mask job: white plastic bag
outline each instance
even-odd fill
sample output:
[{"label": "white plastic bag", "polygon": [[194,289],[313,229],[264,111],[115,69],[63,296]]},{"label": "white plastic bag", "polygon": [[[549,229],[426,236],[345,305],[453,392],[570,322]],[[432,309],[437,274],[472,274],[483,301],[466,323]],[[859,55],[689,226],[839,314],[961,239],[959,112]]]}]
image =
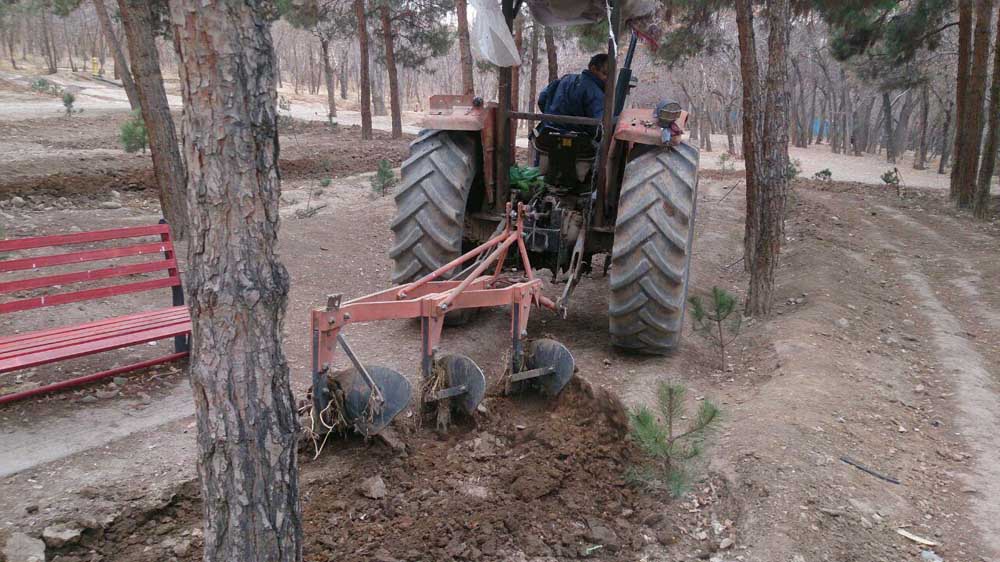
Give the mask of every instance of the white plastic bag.
[{"label": "white plastic bag", "polygon": [[473,50],[477,58],[487,61],[499,67],[506,67],[519,66],[521,62],[514,39],[508,28],[498,0],[470,0],[475,12],[475,18],[470,35]]}]

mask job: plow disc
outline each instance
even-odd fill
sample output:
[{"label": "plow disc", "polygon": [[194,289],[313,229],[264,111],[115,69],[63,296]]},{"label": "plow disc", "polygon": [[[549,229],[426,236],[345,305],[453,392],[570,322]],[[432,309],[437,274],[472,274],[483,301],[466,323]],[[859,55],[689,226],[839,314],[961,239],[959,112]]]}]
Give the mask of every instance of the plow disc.
[{"label": "plow disc", "polygon": [[446,400],[450,400],[450,405],[452,410],[471,416],[485,396],[486,390],[486,381],[484,373],[474,361],[464,355],[446,355],[436,361],[435,372],[441,374],[439,388],[433,389],[424,395],[424,403]]},{"label": "plow disc", "polygon": [[406,408],[411,398],[411,385],[403,375],[389,368],[378,366],[366,366],[365,369],[375,386],[376,392],[357,369],[342,372],[334,377],[332,389],[326,376],[314,381],[313,398],[313,415],[321,416],[322,425],[315,423],[316,427],[333,427],[337,417],[342,416],[347,425],[366,437],[376,434],[389,425],[393,418]]},{"label": "plow disc", "polygon": [[511,375],[512,388],[517,391],[524,390],[528,387],[537,387],[545,396],[556,397],[572,378],[575,371],[575,361],[570,351],[560,343],[551,339],[539,339],[530,343],[526,352],[524,360],[524,369]]}]

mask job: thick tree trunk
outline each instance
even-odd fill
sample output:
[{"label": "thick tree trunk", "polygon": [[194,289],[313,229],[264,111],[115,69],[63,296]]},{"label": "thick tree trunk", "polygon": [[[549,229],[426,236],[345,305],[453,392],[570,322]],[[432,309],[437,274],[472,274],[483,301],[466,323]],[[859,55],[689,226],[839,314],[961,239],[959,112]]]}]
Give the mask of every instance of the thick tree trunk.
[{"label": "thick tree trunk", "polygon": [[950,179],[950,197],[957,200],[959,195],[966,137],[962,130],[967,118],[967,100],[971,70],[973,15],[973,0],[959,0],[958,62],[957,67],[956,90],[956,109],[955,113],[956,131],[953,146],[953,162]]},{"label": "thick tree trunk", "polygon": [[365,0],[354,0],[354,9],[358,30],[360,54],[359,58],[360,70],[360,107],[362,126],[362,140],[372,140],[371,88],[369,65],[369,51],[367,25],[365,6]]},{"label": "thick tree trunk", "polygon": [[329,39],[325,37],[320,37],[321,55],[323,59],[323,70],[327,95],[328,111],[328,122],[332,123],[337,116],[335,81],[333,67],[330,61],[329,50]]},{"label": "thick tree trunk", "polygon": [[791,13],[790,0],[768,0],[766,11],[769,29],[765,108],[762,139],[763,143],[761,174],[763,180],[756,193],[760,229],[755,237],[756,245],[750,269],[750,281],[747,295],[746,312],[753,316],[767,316],[772,308],[774,280],[784,235],[784,222],[789,178],[787,174],[788,156],[789,93],[788,88],[788,48],[790,37]]},{"label": "thick tree trunk", "polygon": [[162,211],[177,239],[186,239],[188,227],[185,163],[180,153],[176,132],[164,87],[152,25],[152,12],[149,3],[143,0],[118,0],[119,7],[131,56],[132,69],[136,82],[143,118],[148,133],[150,150],[158,186]]},{"label": "thick tree trunk", "polygon": [[42,27],[42,35],[41,39],[43,43],[44,50],[43,50],[46,60],[48,74],[55,74],[57,71],[56,51],[54,45],[54,40],[52,36],[48,11],[43,11],[41,15]]},{"label": "thick tree trunk", "polygon": [[992,19],[993,0],[976,0],[975,7],[976,16],[971,67],[965,103],[965,119],[959,130],[964,138],[962,159],[955,158],[956,167],[960,168],[957,197],[958,207],[967,207],[972,205],[975,195],[977,177],[982,146],[983,112],[988,72]]},{"label": "thick tree trunk", "polygon": [[140,101],[136,86],[127,62],[113,27],[103,0],[93,0],[93,2],[101,30],[106,42],[110,47],[115,63],[116,71],[120,77],[131,107],[134,110],[140,108]]},{"label": "thick tree trunk", "polygon": [[760,228],[760,215],[758,196],[763,180],[760,170],[762,164],[762,131],[763,125],[760,110],[760,99],[761,85],[757,61],[753,6],[752,0],[735,0],[736,7],[740,56],[740,69],[743,86],[742,100],[743,118],[743,146],[746,180],[746,212],[744,246],[744,266],[748,273],[755,262],[755,256]]},{"label": "thick tree trunk", "polygon": [[192,229],[186,279],[192,317],[190,378],[194,396],[198,434],[198,469],[202,487],[206,562],[241,561],[297,562],[302,559],[302,524],[299,505],[297,450],[298,421],[289,379],[289,368],[281,347],[290,276],[277,257],[280,193],[274,55],[267,2],[206,3],[201,0],[170,0],[184,102],[184,145],[190,166]]},{"label": "thick tree trunk", "polygon": [[370,62],[372,82],[372,102],[373,114],[376,116],[384,116],[388,114],[385,102],[384,66],[377,60],[374,52],[372,52]]},{"label": "thick tree trunk", "polygon": [[929,87],[926,83],[922,85],[920,105],[920,109],[919,134],[913,167],[918,170],[922,170],[926,168],[927,154],[927,135],[929,123],[930,101]]},{"label": "thick tree trunk", "polygon": [[398,75],[398,71],[395,59],[394,46],[394,41],[391,26],[390,10],[387,3],[382,3],[380,9],[382,28],[385,47],[386,65],[388,73],[392,132],[392,139],[402,138],[401,109]]},{"label": "thick tree trunk", "polygon": [[[993,73],[990,87],[989,100],[988,122],[985,145],[983,151],[981,168],[979,172],[973,204],[973,212],[976,218],[986,220],[990,218],[991,210],[991,190],[992,178],[996,165],[998,146],[1000,142],[1000,48],[996,48],[994,56]],[[1000,12],[998,12],[998,25],[1000,25]]]},{"label": "thick tree trunk", "polygon": [[553,31],[550,27],[545,27],[544,37],[548,71],[548,83],[559,79],[558,62],[558,54]]},{"label": "thick tree trunk", "polygon": [[455,0],[458,24],[458,34],[461,63],[462,85],[462,93],[465,95],[474,95],[474,65],[471,51],[471,47],[467,9],[467,0]]},{"label": "thick tree trunk", "polygon": [[905,94],[903,105],[900,111],[899,117],[895,127],[894,134],[893,146],[898,157],[904,155],[908,147],[909,128],[909,124],[913,111],[916,106],[917,100],[913,95],[912,88]]}]

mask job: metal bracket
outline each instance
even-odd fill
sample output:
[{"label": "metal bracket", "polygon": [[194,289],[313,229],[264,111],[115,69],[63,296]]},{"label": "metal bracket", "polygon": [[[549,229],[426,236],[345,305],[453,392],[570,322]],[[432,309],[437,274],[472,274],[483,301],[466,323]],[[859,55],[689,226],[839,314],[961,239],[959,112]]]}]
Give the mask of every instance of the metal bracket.
[{"label": "metal bracket", "polygon": [[540,368],[523,371],[517,373],[513,373],[510,378],[511,382],[518,382],[551,374],[555,372],[556,370],[554,366],[548,366]]},{"label": "metal bracket", "polygon": [[342,301],[342,295],[343,294],[339,293],[327,295],[326,310],[328,312],[332,312],[340,309]]},{"label": "metal bracket", "polygon": [[458,386],[446,388],[436,392],[425,395],[424,400],[426,402],[430,402],[443,400],[464,394],[468,391],[467,385],[460,385]]}]

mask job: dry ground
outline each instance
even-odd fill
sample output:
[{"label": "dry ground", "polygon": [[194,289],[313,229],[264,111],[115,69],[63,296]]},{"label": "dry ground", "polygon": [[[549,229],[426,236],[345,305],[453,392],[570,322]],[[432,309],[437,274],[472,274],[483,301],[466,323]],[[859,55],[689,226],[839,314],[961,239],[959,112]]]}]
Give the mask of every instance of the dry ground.
[{"label": "dry ground", "polygon": [[[798,181],[793,195],[774,318],[750,322],[724,362],[695,334],[668,359],[621,355],[606,343],[606,280],[598,273],[579,287],[569,322],[539,311],[528,331],[556,338],[573,350],[583,379],[630,405],[651,404],[657,380],[683,381],[695,399],[713,399],[725,414],[688,495],[679,499],[639,491],[623,480],[636,456],[611,423],[593,419],[586,393],[570,393],[554,404],[493,398],[485,403],[493,415],[439,438],[426,432],[406,433],[407,454],[360,442],[338,444],[314,462],[303,452],[303,499],[309,536],[307,559],[438,560],[563,560],[584,555],[608,560],[841,561],[919,560],[923,549],[955,561],[1000,561],[997,458],[1000,315],[995,252],[999,229],[955,216],[937,191],[909,190],[903,199],[872,185]],[[108,384],[0,408],[3,479],[0,483],[0,530],[38,535],[50,523],[62,520],[86,529],[79,544],[49,551],[63,560],[196,559],[200,543],[192,423],[183,375],[163,369],[130,377],[114,396],[86,402],[85,396],[108,396]],[[284,341],[298,396],[308,385],[308,310],[334,291],[356,296],[386,286],[392,200],[370,197],[367,177],[346,175],[321,188],[320,179],[372,169],[372,158],[390,153],[397,163],[406,143],[383,142],[378,151],[363,149],[348,128],[332,135],[321,127],[305,125],[282,141],[286,178],[280,251],[293,279]],[[0,200],[16,191],[37,197],[24,207],[0,207],[8,237],[154,222],[157,208],[139,179],[149,172],[145,158],[118,153],[112,140],[119,112],[104,120],[39,119],[1,124],[0,148],[16,155],[9,184],[0,184]],[[739,294],[747,283],[740,266],[743,198],[737,175],[706,172],[701,185],[691,292],[704,295],[714,284]],[[416,376],[417,331],[411,322],[353,326],[348,336],[364,358]],[[508,319],[501,310],[485,312],[465,329],[445,332],[445,347],[473,357],[494,381],[499,374]],[[2,319],[3,333],[164,303],[165,294],[68,307],[69,311]],[[27,384],[157,351],[140,349],[32,371],[4,384]],[[882,163],[830,159],[835,178],[877,171]],[[386,498],[368,499],[355,492],[355,481],[377,473],[387,484]],[[123,209],[101,209],[111,189],[124,190]],[[886,482],[841,461],[845,456],[899,482]],[[327,204],[312,218],[294,218],[297,208]],[[897,533],[899,528],[939,544],[923,547]],[[476,458],[483,442],[494,445],[493,456]],[[44,179],[54,170],[64,174],[59,181]],[[540,478],[515,485],[523,473]],[[826,162],[824,146],[813,157]]]}]

